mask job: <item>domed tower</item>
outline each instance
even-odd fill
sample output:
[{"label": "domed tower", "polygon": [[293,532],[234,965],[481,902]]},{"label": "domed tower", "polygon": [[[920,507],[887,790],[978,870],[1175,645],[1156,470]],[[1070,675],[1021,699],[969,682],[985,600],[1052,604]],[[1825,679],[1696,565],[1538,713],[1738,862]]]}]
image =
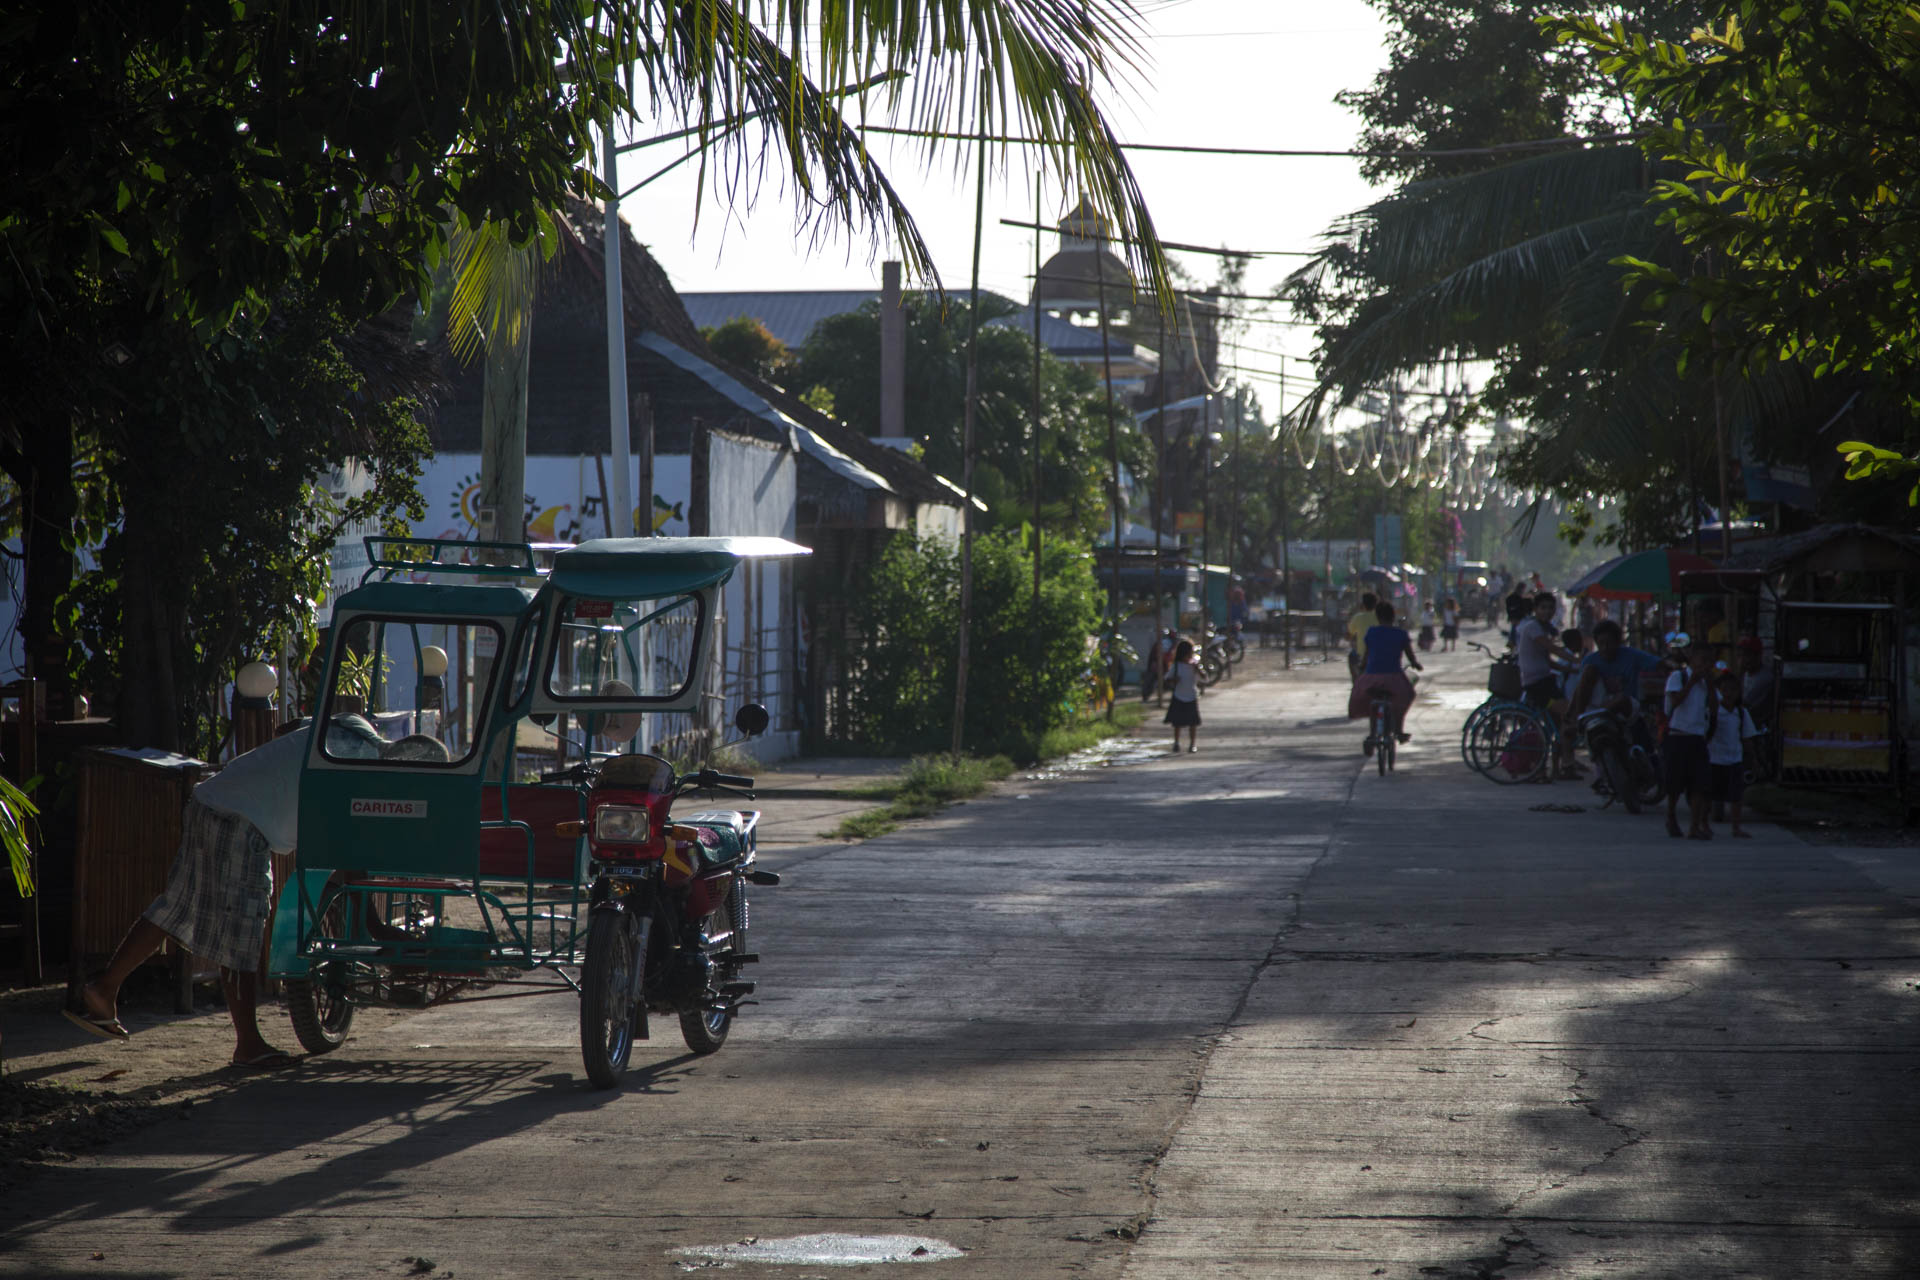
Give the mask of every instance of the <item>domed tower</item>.
[{"label": "domed tower", "polygon": [[1136,284],[1125,262],[1108,247],[1112,227],[1084,196],[1058,223],[1061,246],[1042,266],[1035,284],[1042,310],[1081,323],[1097,323],[1101,304],[1101,287],[1104,282],[1109,324],[1125,324],[1135,300]]}]

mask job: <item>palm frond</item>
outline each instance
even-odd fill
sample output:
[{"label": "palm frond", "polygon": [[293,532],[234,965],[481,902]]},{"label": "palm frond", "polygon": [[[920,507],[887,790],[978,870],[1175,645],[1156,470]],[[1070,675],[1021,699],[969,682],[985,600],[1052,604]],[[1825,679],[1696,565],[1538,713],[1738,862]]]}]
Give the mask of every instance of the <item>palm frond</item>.
[{"label": "palm frond", "polygon": [[544,216],[535,240],[515,244],[510,228],[492,221],[475,226],[460,217],[448,233],[448,263],[451,275],[447,325],[448,344],[455,357],[464,362],[483,349],[510,349],[518,346],[531,319],[543,260],[551,256],[564,232],[564,221]]},{"label": "palm frond", "polygon": [[31,860],[31,843],[28,836],[31,821],[39,812],[23,790],[4,778],[0,778],[0,845],[4,845],[17,891],[22,898],[30,896],[35,892]]},{"label": "palm frond", "polygon": [[[647,19],[636,31],[634,59],[651,106],[670,109],[695,127],[729,197],[747,198],[773,152],[804,201],[803,218],[822,213],[848,226],[886,226],[910,269],[927,278],[938,278],[912,218],[867,152],[859,125],[869,98],[891,110],[893,123],[926,134],[929,156],[972,137],[1013,133],[1035,137],[1065,187],[1070,179],[1112,223],[1140,276],[1171,297],[1168,266],[1140,188],[1094,95],[1123,84],[1144,60],[1137,15],[1128,0],[641,0]],[[754,115],[765,123],[759,148],[719,135],[724,121]],[[853,119],[838,103],[862,82],[901,69],[912,74],[852,95]]]}]

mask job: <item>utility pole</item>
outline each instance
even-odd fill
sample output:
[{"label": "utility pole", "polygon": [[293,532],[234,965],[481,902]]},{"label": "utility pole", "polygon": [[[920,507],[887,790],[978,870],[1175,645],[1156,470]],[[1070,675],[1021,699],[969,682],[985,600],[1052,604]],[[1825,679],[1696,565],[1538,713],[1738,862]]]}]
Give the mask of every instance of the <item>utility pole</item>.
[{"label": "utility pole", "polygon": [[[1102,343],[1102,360],[1110,462],[1110,496],[1113,507],[1113,564],[1110,577],[1107,619],[1102,635],[1117,628],[1119,623],[1118,597],[1120,573],[1124,557],[1123,546],[1124,511],[1120,495],[1118,447],[1111,370],[1109,324],[1104,270],[1105,236],[1101,236],[1095,252],[1096,280],[1098,292],[1099,324]],[[1113,701],[1108,704],[1108,719],[1113,719]],[[1103,654],[1103,661],[1112,662],[1112,653]]]},{"label": "utility pole", "polygon": [[969,661],[970,617],[972,600],[973,500],[972,482],[977,400],[977,346],[979,286],[987,142],[984,132],[980,137],[976,162],[976,222],[973,243],[962,447],[962,477],[963,499],[960,594],[955,706],[952,733],[952,756],[957,760],[963,750]]},{"label": "utility pole", "polygon": [[[611,121],[604,132],[604,180],[609,192],[604,208],[603,242],[611,450],[614,474],[610,500],[616,513],[614,523],[615,537],[633,536],[637,522],[651,535],[652,520],[634,521],[624,323],[624,299],[616,149]],[[652,443],[650,432],[642,447],[650,470]],[[650,427],[651,413],[644,416]],[[645,499],[651,504],[650,490]]]},{"label": "utility pole", "polygon": [[1033,716],[1036,735],[1043,729],[1043,709],[1040,704],[1042,545],[1042,492],[1041,299],[1041,193],[1038,175],[1035,181],[1034,277],[1032,299],[1033,334],[1031,447],[1032,451],[1032,514],[1033,536],[1032,589],[1030,627],[1031,670],[1034,678]]}]

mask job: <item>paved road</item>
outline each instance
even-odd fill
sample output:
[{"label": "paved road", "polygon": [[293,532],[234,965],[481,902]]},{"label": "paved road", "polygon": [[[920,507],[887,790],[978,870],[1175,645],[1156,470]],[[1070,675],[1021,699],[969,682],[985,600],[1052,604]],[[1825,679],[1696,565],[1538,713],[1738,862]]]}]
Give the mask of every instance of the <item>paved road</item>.
[{"label": "paved road", "polygon": [[[984,1276],[1794,1277],[1911,1275],[1919,1213],[1910,1156],[1920,1051],[1906,1022],[1920,965],[1913,875],[1892,857],[1839,857],[1763,827],[1756,841],[1667,842],[1654,818],[1531,812],[1530,804],[1589,800],[1583,787],[1500,789],[1465,776],[1451,741],[1480,669],[1448,658],[1412,722],[1418,738],[1392,779],[1362,774],[1337,668],[1234,684],[1206,702],[1200,754],[1015,783],[933,820],[859,846],[778,846],[768,859],[789,881],[755,900],[763,998],[717,1057],[693,1060],[660,1024],[627,1090],[601,1094],[583,1087],[569,997],[482,1004],[391,1021],[287,1076],[252,1082],[119,1146],[44,1172],[0,1226],[0,1272],[40,1275],[379,1277],[432,1260],[439,1276],[667,1275],[697,1264],[672,1250],[825,1231],[919,1234],[967,1251],[935,1272]],[[740,1265],[744,1274],[817,1275],[822,1269]]]}]

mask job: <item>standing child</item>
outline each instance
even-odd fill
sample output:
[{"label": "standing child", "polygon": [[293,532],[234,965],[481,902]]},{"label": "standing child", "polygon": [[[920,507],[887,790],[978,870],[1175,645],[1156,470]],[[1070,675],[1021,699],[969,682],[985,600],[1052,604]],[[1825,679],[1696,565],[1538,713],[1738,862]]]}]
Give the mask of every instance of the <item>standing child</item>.
[{"label": "standing child", "polygon": [[1457,645],[1460,608],[1456,598],[1449,596],[1444,600],[1441,610],[1441,630],[1442,652],[1453,652]]},{"label": "standing child", "polygon": [[1742,799],[1744,791],[1746,742],[1759,736],[1759,731],[1743,703],[1742,676],[1736,672],[1721,673],[1716,682],[1720,700],[1720,713],[1709,746],[1709,755],[1715,801],[1726,803],[1732,837],[1749,838],[1750,833],[1741,826]]},{"label": "standing child", "polygon": [[1430,600],[1423,603],[1421,627],[1418,636],[1418,645],[1421,651],[1430,651],[1435,641],[1436,621],[1434,604]]},{"label": "standing child", "polygon": [[1180,731],[1183,726],[1188,729],[1188,753],[1197,751],[1197,729],[1201,722],[1197,704],[1199,693],[1197,660],[1192,642],[1182,639],[1175,650],[1167,680],[1170,696],[1164,722],[1172,726],[1173,734],[1172,750],[1176,753],[1180,751]]},{"label": "standing child", "polygon": [[[1713,838],[1709,822],[1712,781],[1708,744],[1718,729],[1719,700],[1714,694],[1713,652],[1707,644],[1693,643],[1686,651],[1686,667],[1670,675],[1664,695],[1669,727],[1662,747],[1667,789],[1667,831],[1670,836],[1705,840]],[[1688,799],[1691,827],[1683,833],[1677,821],[1677,804],[1682,795]]]}]

